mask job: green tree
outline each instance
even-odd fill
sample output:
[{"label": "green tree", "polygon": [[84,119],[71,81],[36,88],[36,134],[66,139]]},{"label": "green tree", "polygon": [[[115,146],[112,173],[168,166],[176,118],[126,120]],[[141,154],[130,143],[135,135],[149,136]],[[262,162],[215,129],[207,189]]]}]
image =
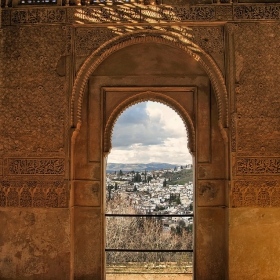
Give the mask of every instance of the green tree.
[{"label": "green tree", "polygon": [[145,169],[144,177],[145,175],[144,183],[147,183],[147,173]]},{"label": "green tree", "polygon": [[186,228],[186,230],[188,233],[192,233],[193,231],[193,224],[189,224]]},{"label": "green tree", "polygon": [[111,200],[111,192],[114,187],[112,185],[108,185],[108,200]]},{"label": "green tree", "polygon": [[177,205],[181,204],[180,196],[179,198],[178,196],[175,200],[175,201],[177,204]]},{"label": "green tree", "polygon": [[141,174],[140,176],[139,172],[137,172],[134,177],[134,182],[141,182]]},{"label": "green tree", "polygon": [[166,177],[163,182],[163,187],[166,187],[167,185]]},{"label": "green tree", "polygon": [[189,206],[189,210],[192,211],[193,211],[193,204],[192,202]]}]

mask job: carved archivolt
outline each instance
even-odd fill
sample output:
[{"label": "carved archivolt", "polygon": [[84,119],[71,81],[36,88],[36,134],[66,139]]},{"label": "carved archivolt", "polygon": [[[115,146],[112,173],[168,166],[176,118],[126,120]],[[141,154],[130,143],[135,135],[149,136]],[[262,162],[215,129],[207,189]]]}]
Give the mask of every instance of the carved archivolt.
[{"label": "carved archivolt", "polygon": [[193,153],[195,152],[195,132],[194,125],[189,114],[185,110],[178,102],[171,98],[161,93],[154,92],[150,91],[145,92],[136,94],[131,97],[127,99],[116,107],[109,117],[105,127],[104,138],[104,152],[108,153],[111,149],[112,145],[112,134],[114,125],[121,114],[129,107],[135,104],[146,101],[153,101],[160,102],[170,107],[177,112],[182,119],[187,129],[188,139],[188,147],[190,152]]},{"label": "carved archivolt", "polygon": [[143,31],[137,31],[114,38],[110,40],[91,54],[82,66],[79,71],[73,87],[71,103],[71,115],[72,125],[75,126],[81,121],[82,107],[83,96],[89,77],[102,62],[113,53],[128,46],[141,43],[158,43],[167,45],[181,49],[185,51],[199,63],[208,75],[214,89],[215,94],[218,106],[218,118],[221,129],[228,126],[228,98],[223,76],[219,68],[210,56],[199,47],[184,36],[179,33],[181,32],[168,32],[152,30],[147,30]]}]

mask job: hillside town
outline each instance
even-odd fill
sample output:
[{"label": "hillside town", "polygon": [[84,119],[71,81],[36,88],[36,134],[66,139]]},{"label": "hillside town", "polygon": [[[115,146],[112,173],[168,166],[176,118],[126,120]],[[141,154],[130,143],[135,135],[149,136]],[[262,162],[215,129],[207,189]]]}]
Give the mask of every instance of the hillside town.
[{"label": "hillside town", "polygon": [[[107,173],[106,180],[106,189],[107,213],[118,214],[139,214],[162,215],[167,216],[161,218],[164,230],[170,230],[175,228],[183,222],[184,227],[192,227],[193,219],[193,193],[192,164],[182,166],[176,166],[172,168],[148,171],[112,171]],[[191,216],[173,217],[167,215],[190,215]],[[113,202],[118,201],[118,203]]]}]

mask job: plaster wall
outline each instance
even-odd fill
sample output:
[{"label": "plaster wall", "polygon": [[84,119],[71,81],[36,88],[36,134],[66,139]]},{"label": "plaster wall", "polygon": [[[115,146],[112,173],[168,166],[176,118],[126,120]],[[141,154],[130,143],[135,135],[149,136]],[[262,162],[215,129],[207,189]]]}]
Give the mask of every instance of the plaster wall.
[{"label": "plaster wall", "polygon": [[1,240],[0,263],[1,270],[0,275],[0,279],[21,279],[25,280],[34,279],[69,279],[70,273],[69,258],[70,260],[70,238],[69,233],[70,229],[69,216],[69,209],[63,209],[58,210],[50,209],[23,209],[14,208],[10,209],[2,209],[0,213],[1,230],[0,239]]},{"label": "plaster wall", "polygon": [[230,256],[229,269],[230,279],[268,279],[278,279],[280,276],[280,272],[278,264],[279,248],[280,241],[279,237],[276,233],[279,229],[279,210],[276,208],[249,208],[251,209],[238,208],[230,211],[230,250],[229,252]]}]

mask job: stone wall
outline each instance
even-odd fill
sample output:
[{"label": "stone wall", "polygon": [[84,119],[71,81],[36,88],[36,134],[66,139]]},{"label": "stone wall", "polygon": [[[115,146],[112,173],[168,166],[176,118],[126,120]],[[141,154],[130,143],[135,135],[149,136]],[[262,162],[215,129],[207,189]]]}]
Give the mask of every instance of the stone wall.
[{"label": "stone wall", "polygon": [[[217,236],[226,234],[228,242],[223,239],[222,250],[228,251],[228,267],[223,267],[223,272],[214,270],[221,267],[219,260],[211,263],[212,275],[202,280],[214,279],[215,275],[224,275],[232,280],[279,279],[280,271],[277,261],[280,256],[279,246],[280,240],[279,236],[280,178],[280,99],[279,95],[280,35],[280,4],[236,4],[232,5],[209,5],[174,7],[157,6],[150,10],[148,6],[131,7],[97,8],[90,7],[2,8],[0,84],[0,216],[0,279],[70,279],[70,264],[73,260],[73,243],[70,239],[71,232],[75,234],[83,227],[70,230],[71,210],[70,191],[71,139],[73,126],[77,124],[70,109],[72,104],[77,102],[71,95],[73,85],[79,69],[92,53],[96,51],[96,60],[101,54],[96,50],[113,39],[142,30],[168,32],[193,49],[196,45],[214,60],[226,83],[228,96],[228,110],[224,127],[229,141],[225,148],[225,154],[213,149],[212,156],[229,154],[227,173],[217,177],[229,180],[221,183],[213,177],[198,184],[198,191],[201,195],[201,203],[199,234],[203,233],[201,240],[210,232],[218,231]],[[209,200],[203,192],[205,186],[210,190],[218,188],[219,205],[223,205],[227,214],[219,215],[218,229],[213,229],[209,222],[214,217],[207,211],[207,207],[216,205],[211,194]],[[87,236],[100,234],[101,217],[98,211],[89,214],[85,208],[76,214],[80,224],[86,216],[96,217],[92,224],[84,225]],[[83,262],[88,263],[90,258],[96,258],[94,254],[82,254],[84,243],[82,238],[75,240],[82,258],[76,261],[76,271],[84,271]],[[94,190],[94,201],[76,197],[76,204],[98,204],[101,199],[99,190]],[[196,169],[199,179],[207,179],[207,168],[202,164]],[[100,183],[100,167],[93,164],[94,173],[85,169]],[[90,272],[102,269],[101,257]],[[102,251],[102,246],[93,240],[89,242]],[[103,277],[101,272],[96,274],[98,278]],[[201,258],[208,258],[202,251]],[[219,171],[219,162],[215,170]]]},{"label": "stone wall", "polygon": [[67,30],[65,26],[11,26],[1,29],[1,78],[0,159],[0,215],[1,219],[0,264],[0,279],[69,279],[70,267],[70,232],[68,166],[68,114],[69,98],[67,94],[68,84],[66,66],[67,46]]},{"label": "stone wall", "polygon": [[279,248],[280,239],[277,233],[278,226],[278,209],[280,204],[280,101],[278,85],[279,81],[279,67],[280,59],[279,46],[280,40],[279,23],[261,23],[239,23],[234,25],[231,30],[234,39],[235,59],[235,92],[232,104],[232,185],[231,198],[229,247],[230,261],[229,266],[231,279],[275,279],[279,277],[280,270],[275,261],[279,256]]}]

